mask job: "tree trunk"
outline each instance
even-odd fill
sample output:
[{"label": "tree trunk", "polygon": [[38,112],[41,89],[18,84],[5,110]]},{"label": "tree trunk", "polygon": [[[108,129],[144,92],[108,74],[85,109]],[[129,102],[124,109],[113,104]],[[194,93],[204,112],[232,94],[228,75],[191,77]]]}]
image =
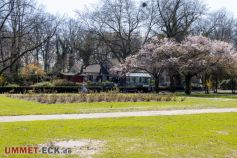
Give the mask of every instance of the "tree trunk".
[{"label": "tree trunk", "polygon": [[216,76],[215,81],[215,88],[214,93],[218,93],[218,78]]},{"label": "tree trunk", "polygon": [[47,42],[45,46],[45,49],[43,57],[44,57],[43,61],[44,59],[44,69],[47,74],[49,73],[50,64],[49,61],[49,57],[50,49],[49,51],[50,47],[49,49],[50,40],[48,41]]},{"label": "tree trunk", "polygon": [[176,89],[175,88],[175,83],[174,76],[170,75],[170,91],[174,93]]},{"label": "tree trunk", "polygon": [[209,94],[209,88],[207,82],[207,78],[208,78],[206,74],[204,76],[205,90],[205,94]]},{"label": "tree trunk", "polygon": [[70,51],[68,64],[69,68],[69,72],[71,70],[75,63],[75,59],[74,61],[75,55],[72,49]]},{"label": "tree trunk", "polygon": [[159,84],[160,80],[159,82],[159,77],[155,77],[155,92],[158,93],[159,93]]},{"label": "tree trunk", "polygon": [[192,94],[191,93],[191,82],[192,76],[188,75],[186,76],[185,77],[185,93],[188,95]]},{"label": "tree trunk", "polygon": [[231,79],[231,83],[232,87],[231,85],[232,89],[232,93],[235,94],[236,82],[234,79]]}]

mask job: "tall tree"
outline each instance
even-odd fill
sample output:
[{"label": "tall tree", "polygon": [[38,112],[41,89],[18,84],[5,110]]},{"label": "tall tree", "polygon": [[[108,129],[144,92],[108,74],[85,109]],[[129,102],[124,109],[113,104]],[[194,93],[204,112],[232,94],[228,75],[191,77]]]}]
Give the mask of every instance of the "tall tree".
[{"label": "tall tree", "polygon": [[166,38],[162,39],[161,39],[154,37],[149,43],[144,45],[137,54],[127,57],[124,63],[116,66],[110,70],[114,73],[118,73],[121,72],[121,75],[133,70],[142,70],[152,75],[155,81],[155,89],[157,93],[159,93],[159,89],[160,77],[162,73],[166,69],[167,69],[170,64],[175,64],[178,60],[177,55],[179,45],[178,44],[175,40]]},{"label": "tall tree", "polygon": [[157,25],[159,29],[166,37],[170,38],[174,38],[179,42],[183,40],[192,30],[194,23],[199,19],[200,19],[206,9],[205,5],[200,1],[198,0],[157,0],[156,2],[158,14],[158,21]]},{"label": "tall tree", "polygon": [[[43,32],[39,32],[35,31],[40,28],[39,27],[44,25],[47,21],[40,17],[40,11],[35,7],[35,3],[31,1],[23,0],[14,0],[14,6],[6,20],[5,25],[5,30],[0,32],[5,34],[1,39],[1,43],[7,43],[1,50],[2,55],[0,61],[0,74],[4,72],[7,73],[8,71],[8,76],[12,76],[11,79],[18,80],[18,71],[20,67],[22,57],[32,52],[40,47],[51,38],[54,34],[56,30],[56,24],[54,24],[54,29],[51,30],[50,34],[46,34]],[[39,40],[35,38],[40,34],[42,38]]]},{"label": "tall tree", "polygon": [[[152,29],[151,28],[154,23],[153,21],[154,13],[151,9],[155,8],[148,9],[143,7],[132,0],[103,0],[101,6],[92,11],[85,13],[87,14],[78,13],[80,18],[83,19],[88,26],[91,30],[95,30],[99,36],[101,41],[108,47],[113,56],[121,62],[123,62],[126,57],[137,52],[143,43],[149,39],[150,35]],[[140,34],[144,33],[144,37]],[[146,13],[149,11],[150,14]],[[148,18],[152,15],[153,17]]]}]

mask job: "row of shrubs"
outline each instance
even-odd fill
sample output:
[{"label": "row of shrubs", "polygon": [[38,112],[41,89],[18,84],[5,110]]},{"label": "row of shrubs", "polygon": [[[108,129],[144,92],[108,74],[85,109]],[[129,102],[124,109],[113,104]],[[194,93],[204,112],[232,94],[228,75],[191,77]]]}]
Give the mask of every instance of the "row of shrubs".
[{"label": "row of shrubs", "polygon": [[88,91],[97,92],[112,90],[113,86],[113,84],[106,82],[101,83],[97,84],[93,83],[87,83],[85,86],[81,83],[77,83],[69,81],[62,79],[58,79],[50,82],[40,82],[30,86],[21,86],[17,84],[8,84],[4,86],[0,86],[0,93],[18,93],[16,94],[23,93],[76,93],[81,91],[83,89],[81,88],[86,86],[86,87]]},{"label": "row of shrubs", "polygon": [[[116,88],[114,85],[110,84],[111,85],[89,85],[81,86],[83,85],[71,86],[51,86],[47,85],[31,86],[8,86],[0,87],[0,94],[7,93],[21,94],[30,93],[76,93],[81,92],[83,91],[83,87],[86,87],[87,91],[90,92],[107,92],[112,90],[116,90],[122,92],[150,92],[154,91],[154,87],[135,87],[137,86],[130,87],[132,86],[125,87],[127,86],[120,87],[120,86]],[[168,87],[160,87],[160,91],[170,91],[170,88]],[[184,90],[180,88],[175,90],[179,91]],[[201,90],[199,89],[193,89],[196,90]]]},{"label": "row of shrubs", "polygon": [[63,95],[57,94],[7,94],[8,97],[23,99],[31,101],[35,101],[46,104],[64,103],[68,103],[95,102],[152,102],[150,101],[157,102],[181,101],[179,102],[181,102],[185,100],[185,98],[183,97],[178,97],[170,95],[166,95],[148,94],[131,94],[111,93],[93,93],[89,94],[83,93],[79,93],[81,94],[61,94]]},{"label": "row of shrubs", "polygon": [[[80,92],[83,85],[82,83],[77,83],[62,79],[57,79],[49,82],[41,82],[34,84],[30,86],[22,86],[15,84],[9,84],[4,86],[0,86],[0,93],[31,93],[29,92],[38,93],[75,93]],[[104,82],[97,82],[99,83],[92,82],[88,82],[86,83],[86,87],[88,91],[98,92],[112,90],[112,89],[116,89],[113,82],[106,81]],[[151,92],[155,90],[154,86],[146,87],[141,86],[137,85],[119,85],[117,89],[121,92]],[[164,86],[160,86],[160,91],[171,91],[170,87]],[[173,88],[177,91],[183,91],[185,87],[181,86],[177,86]],[[192,90],[202,90],[202,88],[200,87],[192,87]]]},{"label": "row of shrubs", "polygon": [[[58,86],[62,87],[67,86],[81,86],[82,84],[83,83],[78,83],[70,81],[63,79],[56,79],[56,80],[41,82],[40,82],[30,85],[30,87],[53,87]],[[104,82],[95,83],[93,82],[88,82],[87,85],[92,86],[101,86],[105,85],[112,84],[112,82],[106,81]],[[12,84],[0,85],[0,86],[5,87],[15,87],[26,86],[25,84],[21,85],[15,84],[14,83]]]},{"label": "row of shrubs", "polygon": [[[63,86],[45,87],[24,87],[20,86],[22,87],[0,87],[0,94],[9,93],[19,94],[32,93],[78,93],[82,91],[82,87],[80,86]],[[107,91],[111,89],[104,89],[103,87],[95,86],[87,86],[88,91],[91,92],[96,92]]]},{"label": "row of shrubs", "polygon": [[[47,87],[62,86],[60,87],[67,86],[78,86],[82,85],[80,84],[66,80],[62,79],[55,79],[57,80],[53,80],[49,82],[50,81],[45,82],[47,81],[43,82],[35,83],[35,84],[28,86],[31,87]],[[0,85],[3,87],[20,87],[23,85],[13,84],[8,84],[4,85]],[[24,83],[23,86],[26,86]]]}]

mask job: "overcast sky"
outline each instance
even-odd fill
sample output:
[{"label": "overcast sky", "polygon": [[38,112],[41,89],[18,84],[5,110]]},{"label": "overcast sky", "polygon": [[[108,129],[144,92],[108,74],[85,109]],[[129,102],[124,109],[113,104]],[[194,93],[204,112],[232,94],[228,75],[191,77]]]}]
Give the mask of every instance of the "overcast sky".
[{"label": "overcast sky", "polygon": [[[83,10],[85,7],[86,6],[96,5],[99,1],[100,0],[37,0],[39,4],[42,4],[47,8],[45,9],[51,13],[56,14],[67,15],[72,17],[74,15],[74,11],[77,10]],[[237,0],[203,0],[208,6],[210,9],[211,10],[216,10],[220,8],[225,8],[231,12],[237,17]]]}]

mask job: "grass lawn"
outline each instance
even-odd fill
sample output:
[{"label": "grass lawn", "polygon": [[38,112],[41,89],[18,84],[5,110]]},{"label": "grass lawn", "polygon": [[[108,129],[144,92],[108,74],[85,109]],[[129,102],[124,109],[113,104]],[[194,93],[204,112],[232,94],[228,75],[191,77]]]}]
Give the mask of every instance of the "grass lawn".
[{"label": "grass lawn", "polygon": [[[52,141],[59,140],[67,140],[71,139],[75,140],[84,139],[92,139],[101,140],[106,142],[103,152],[99,154],[95,155],[95,157],[107,158],[128,158],[126,157],[137,158],[159,157],[176,158],[180,157],[185,158],[237,158],[237,117],[236,113],[224,113],[222,114],[208,114],[196,115],[174,116],[146,117],[136,117],[112,119],[71,120],[49,121],[22,122],[12,123],[0,123],[0,152],[0,157],[4,157],[4,147],[15,146],[20,146],[42,144]],[[30,155],[30,157],[50,157],[47,155]],[[79,157],[71,155],[67,157]],[[8,157],[14,157],[12,154]],[[27,156],[22,155],[22,157],[27,157]]]},{"label": "grass lawn", "polygon": [[171,109],[184,109],[217,108],[225,108],[229,107],[230,108],[237,107],[237,100],[220,99],[198,98],[188,98],[182,102],[178,101],[174,102],[117,102],[107,103],[103,102],[97,103],[86,103],[64,104],[42,104],[34,102],[16,99],[10,98],[0,95],[0,116],[9,115],[17,115],[40,114],[58,114],[81,113],[105,112],[126,111],[158,110]]},{"label": "grass lawn", "polygon": [[[194,92],[189,96],[192,97],[196,97],[211,98],[222,98],[233,99],[237,99],[237,94],[227,93],[219,93],[215,94],[215,93],[206,94],[203,92]],[[179,93],[178,91],[176,94],[178,96],[186,96],[186,94],[182,92]]]}]

